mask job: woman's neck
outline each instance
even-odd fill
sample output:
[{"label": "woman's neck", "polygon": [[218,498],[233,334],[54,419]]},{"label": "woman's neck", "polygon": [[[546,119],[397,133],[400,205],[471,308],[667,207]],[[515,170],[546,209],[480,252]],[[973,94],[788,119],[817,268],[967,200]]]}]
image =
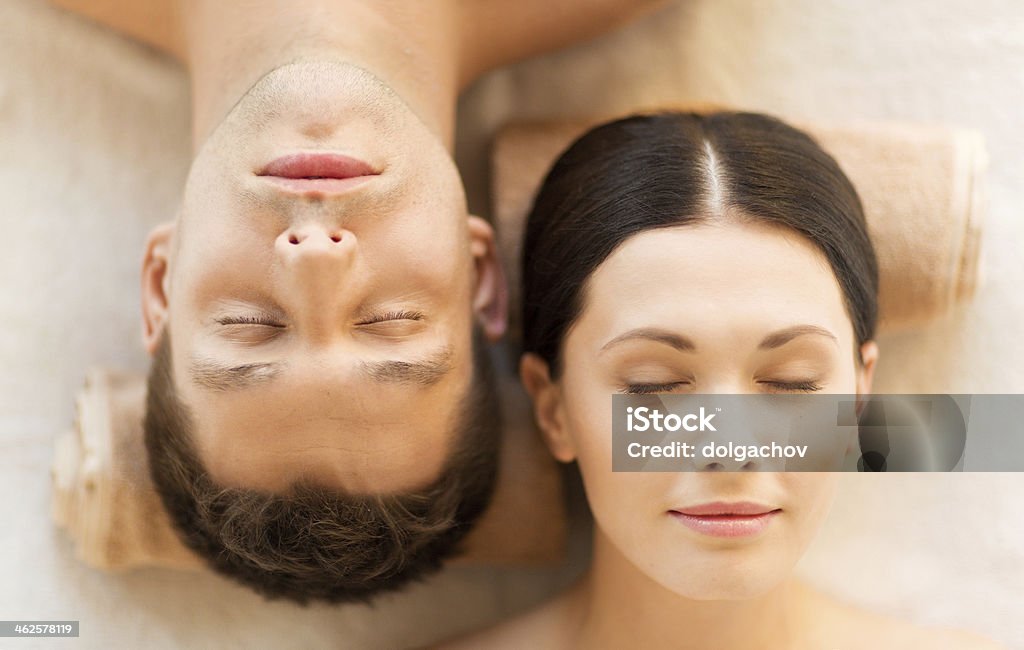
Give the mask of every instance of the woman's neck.
[{"label": "woman's neck", "polygon": [[775,649],[799,647],[798,635],[805,617],[806,597],[802,589],[794,583],[786,583],[761,596],[745,600],[700,601],[682,597],[652,580],[620,553],[598,529],[595,535],[593,564],[590,573],[577,588],[576,600],[578,647],[597,648],[641,647],[652,648],[737,650],[753,648]]},{"label": "woman's neck", "polygon": [[367,69],[393,89],[450,150],[452,146],[459,71],[457,58],[459,44],[455,2],[448,0],[367,3],[350,0],[295,0],[285,3],[238,3],[215,0],[196,0],[181,14],[186,60],[192,80],[193,146],[197,150],[243,94],[264,74],[303,57],[339,60]]}]

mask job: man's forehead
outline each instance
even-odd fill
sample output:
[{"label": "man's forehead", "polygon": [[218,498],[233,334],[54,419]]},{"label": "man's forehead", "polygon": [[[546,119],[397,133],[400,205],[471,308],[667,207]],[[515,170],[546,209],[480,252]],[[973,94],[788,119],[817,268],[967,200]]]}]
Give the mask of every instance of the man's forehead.
[{"label": "man's forehead", "polygon": [[281,492],[302,479],[356,493],[375,493],[417,489],[432,482],[442,470],[455,438],[454,429],[442,419],[422,413],[394,422],[379,420],[356,422],[339,422],[324,418],[317,421],[294,416],[282,424],[266,422],[246,431],[238,429],[225,436],[198,435],[200,453],[214,480],[225,485]]},{"label": "man's forehead", "polygon": [[404,490],[427,484],[438,475],[457,436],[462,391],[452,383],[438,391],[407,384],[389,385],[384,390],[361,382],[349,387],[326,384],[304,390],[290,389],[287,384],[262,396],[263,391],[207,394],[213,399],[200,399],[193,410],[197,447],[216,480],[232,486],[280,490],[302,476],[357,492]]}]

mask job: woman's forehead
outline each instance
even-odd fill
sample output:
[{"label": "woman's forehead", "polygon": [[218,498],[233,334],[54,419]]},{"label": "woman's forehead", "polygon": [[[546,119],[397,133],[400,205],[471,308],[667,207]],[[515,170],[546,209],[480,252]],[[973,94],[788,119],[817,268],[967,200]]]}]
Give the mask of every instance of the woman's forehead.
[{"label": "woman's forehead", "polygon": [[794,232],[781,227],[740,224],[683,226],[650,230],[631,237],[602,263],[587,282],[581,321],[593,320],[609,332],[650,325],[652,321],[681,326],[685,324],[712,331],[720,327],[739,324],[767,329],[804,321],[819,324],[842,335],[852,331],[841,289],[824,255],[812,243]]}]

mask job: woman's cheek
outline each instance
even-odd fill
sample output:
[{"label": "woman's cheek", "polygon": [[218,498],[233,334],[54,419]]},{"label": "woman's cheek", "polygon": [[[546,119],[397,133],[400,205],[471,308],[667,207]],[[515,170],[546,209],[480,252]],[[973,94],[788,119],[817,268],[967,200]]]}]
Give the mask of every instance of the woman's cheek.
[{"label": "woman's cheek", "polygon": [[582,467],[583,456],[596,458],[594,460],[609,459],[605,469],[610,468],[612,422],[611,403],[612,388],[605,386],[583,373],[567,373],[562,384],[561,392],[565,411],[568,433],[573,441]]},{"label": "woman's cheek", "polygon": [[810,543],[823,524],[836,494],[839,478],[839,473],[803,473],[794,472],[782,474],[783,480],[787,483],[786,488],[789,498],[796,504],[798,520],[797,525],[800,544],[804,546]]}]

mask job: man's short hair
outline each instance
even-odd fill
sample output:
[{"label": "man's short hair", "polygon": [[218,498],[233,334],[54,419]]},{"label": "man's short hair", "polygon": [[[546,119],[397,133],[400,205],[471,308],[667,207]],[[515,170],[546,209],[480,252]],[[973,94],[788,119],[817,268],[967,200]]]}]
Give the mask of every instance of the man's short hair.
[{"label": "man's short hair", "polygon": [[455,444],[439,477],[424,489],[409,493],[381,495],[353,495],[304,480],[295,482],[287,494],[272,494],[249,489],[223,486],[213,481],[196,451],[189,409],[179,400],[173,379],[170,336],[165,335],[160,342],[150,369],[144,431],[151,477],[180,538],[214,570],[248,586],[269,599],[285,598],[299,603],[367,601],[376,594],[397,589],[439,569],[443,561],[459,552],[459,543],[488,505],[496,480],[500,443],[500,416],[495,382],[486,347],[478,333],[473,340],[474,372],[460,405]]}]

